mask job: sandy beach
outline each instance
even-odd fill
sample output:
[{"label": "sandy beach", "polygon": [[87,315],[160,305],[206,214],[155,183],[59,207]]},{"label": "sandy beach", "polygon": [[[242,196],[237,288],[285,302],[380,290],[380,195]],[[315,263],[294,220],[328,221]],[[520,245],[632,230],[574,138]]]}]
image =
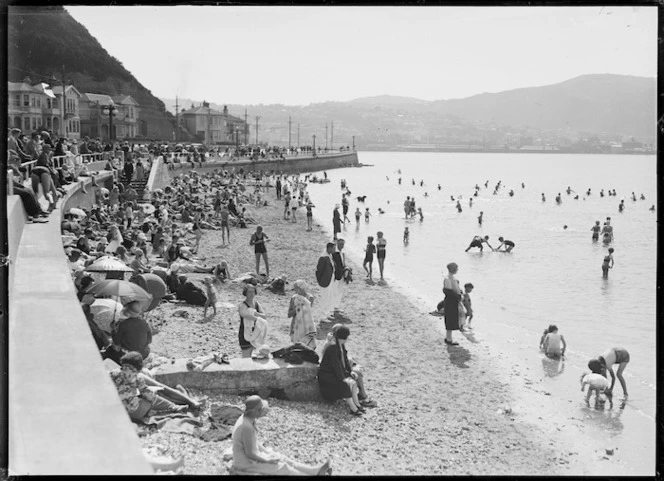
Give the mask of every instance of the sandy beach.
[{"label": "sandy beach", "polygon": [[[584,461],[586,453],[559,441],[556,430],[544,419],[537,422],[519,411],[509,373],[499,373],[489,347],[476,341],[471,334],[457,346],[444,345],[444,320],[428,315],[431,306],[422,306],[389,285],[368,285],[362,267],[347,259],[356,279],[346,287],[342,308],[351,321],[347,324],[350,329],[349,353],[364,367],[367,391],[378,404],[360,419],[349,415],[341,402],[335,404],[298,402],[270,399],[271,411],[257,422],[264,444],[304,462],[315,463],[333,457],[334,475],[506,475],[599,474]],[[282,219],[283,207],[271,188],[267,197],[273,205],[249,209],[272,241],[267,245],[271,276],[288,276],[286,295],[277,295],[261,287],[257,298],[267,312],[270,324],[267,342],[273,350],[289,345],[287,312],[292,282],[304,278],[316,295],[315,265],[329,238],[327,226],[315,225],[313,232],[306,232],[306,218],[300,215],[296,224]],[[243,299],[239,283],[227,282],[218,291],[218,314],[203,321],[203,308],[179,303],[163,303],[148,316],[156,330],[151,350],[155,355],[173,358],[196,357],[213,351],[239,357],[237,304]],[[184,454],[186,474],[228,474],[228,464],[222,461],[222,454],[231,444],[230,438],[220,442],[206,442],[192,436],[139,428],[145,446],[158,444],[169,449],[172,455]],[[254,255],[248,241],[256,226],[232,230],[231,246],[221,247],[221,231],[205,230],[198,257],[209,266],[226,259],[233,277],[254,269]],[[242,406],[243,398],[210,392],[192,394],[208,395],[208,402]],[[191,274],[187,277],[200,282],[204,274]],[[173,316],[179,309],[188,313],[188,317]],[[543,396],[547,393],[532,392],[531,396]]]}]

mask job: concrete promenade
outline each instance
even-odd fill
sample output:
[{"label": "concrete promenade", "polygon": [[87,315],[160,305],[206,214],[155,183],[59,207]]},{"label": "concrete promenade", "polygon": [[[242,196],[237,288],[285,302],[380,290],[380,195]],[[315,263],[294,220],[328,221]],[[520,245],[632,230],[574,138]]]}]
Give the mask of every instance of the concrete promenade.
[{"label": "concrete promenade", "polygon": [[[68,194],[51,214],[48,223],[25,224],[25,215],[19,200],[12,199],[13,209],[11,213],[10,252],[14,251],[10,291],[8,336],[9,340],[8,406],[9,416],[9,475],[80,475],[151,474],[152,470],[143,456],[140,441],[130,420],[105,369],[77,299],[67,260],[62,248],[60,222],[70,199],[81,205],[80,182],[68,187]],[[92,190],[87,179],[88,202],[92,202]],[[102,183],[111,174],[101,173],[97,180]]]}]

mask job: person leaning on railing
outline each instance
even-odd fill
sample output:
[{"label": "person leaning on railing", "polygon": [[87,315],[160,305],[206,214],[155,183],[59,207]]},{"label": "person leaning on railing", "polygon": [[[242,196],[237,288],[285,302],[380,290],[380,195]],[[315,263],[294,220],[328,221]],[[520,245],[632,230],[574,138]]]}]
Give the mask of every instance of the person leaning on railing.
[{"label": "person leaning on railing", "polygon": [[[45,222],[44,218],[48,217],[48,213],[43,211],[34,192],[24,186],[20,181],[22,181],[22,177],[21,173],[16,165],[12,163],[7,171],[8,181],[11,183],[13,194],[20,197],[29,222],[35,221],[38,222]],[[18,156],[14,153],[8,152],[8,160],[13,155]]]}]

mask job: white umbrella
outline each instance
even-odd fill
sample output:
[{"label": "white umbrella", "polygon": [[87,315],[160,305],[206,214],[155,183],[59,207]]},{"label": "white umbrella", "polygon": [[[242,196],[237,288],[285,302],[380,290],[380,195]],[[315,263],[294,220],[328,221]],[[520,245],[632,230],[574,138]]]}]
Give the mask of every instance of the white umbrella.
[{"label": "white umbrella", "polygon": [[91,264],[85,270],[89,272],[133,272],[133,269],[129,267],[121,261],[110,256],[106,255],[101,257]]},{"label": "white umbrella", "polygon": [[88,215],[82,209],[78,208],[70,208],[68,213],[71,214],[75,215],[79,217],[85,217]]},{"label": "white umbrella", "polygon": [[102,330],[110,334],[112,331],[112,324],[114,320],[117,324],[120,320],[120,315],[123,308],[122,304],[112,299],[95,299],[94,303],[89,307],[94,316],[94,320]]},{"label": "white umbrella", "polygon": [[145,214],[149,215],[155,212],[155,206],[151,204],[147,203],[140,203],[139,205]]}]

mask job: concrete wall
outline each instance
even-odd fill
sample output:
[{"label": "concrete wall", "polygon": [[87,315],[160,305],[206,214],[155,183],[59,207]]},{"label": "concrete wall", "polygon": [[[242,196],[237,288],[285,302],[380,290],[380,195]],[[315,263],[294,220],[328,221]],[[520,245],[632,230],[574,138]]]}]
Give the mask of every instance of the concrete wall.
[{"label": "concrete wall", "polygon": [[[24,225],[14,260],[9,313],[8,343],[9,351],[8,394],[9,446],[8,465],[9,475],[80,475],[151,474],[152,470],[142,454],[141,443],[107,373],[77,299],[61,240],[60,225],[64,206],[91,205],[93,193],[87,180],[88,196],[79,193],[80,183],[68,186],[69,192],[49,217],[49,222]],[[14,206],[10,229],[18,229],[19,216]],[[112,173],[100,174],[100,182]],[[9,231],[15,242],[18,233]]]},{"label": "concrete wall", "polygon": [[[240,160],[221,162],[203,162],[202,166],[196,165],[195,170],[202,173],[212,171],[216,169],[224,169],[229,170],[234,167],[236,171],[240,168],[251,171],[260,170],[281,172],[285,174],[310,172],[359,165],[357,151],[348,153],[326,154],[315,157],[302,155],[288,157],[284,160],[262,160],[253,162],[248,160]],[[148,191],[164,187],[170,183],[171,178],[194,168],[190,163],[176,163],[174,170],[168,170],[166,164],[154,162],[148,183]]]},{"label": "concrete wall", "polygon": [[8,290],[10,300],[12,295],[13,280],[15,271],[15,262],[23,231],[27,218],[20,196],[19,195],[7,196],[7,223],[8,245],[8,253],[9,257],[14,263],[9,270]]}]

